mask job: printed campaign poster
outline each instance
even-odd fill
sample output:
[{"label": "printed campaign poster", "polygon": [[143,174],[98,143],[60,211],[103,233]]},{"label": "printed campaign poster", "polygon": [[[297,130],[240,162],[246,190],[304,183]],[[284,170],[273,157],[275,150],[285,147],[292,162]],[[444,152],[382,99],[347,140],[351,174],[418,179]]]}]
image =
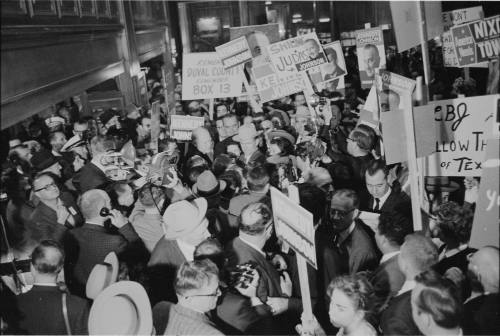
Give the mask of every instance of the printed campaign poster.
[{"label": "printed campaign poster", "polygon": [[252,59],[252,57],[247,40],[243,35],[242,37],[232,40],[229,42],[219,46],[215,47],[215,49],[221,60],[224,69],[229,69],[236,66],[243,64]]},{"label": "printed campaign poster", "polygon": [[220,59],[216,52],[205,52],[203,53],[192,53],[183,55],[182,84],[182,100],[190,100],[214,98],[236,97],[242,94],[243,79],[242,72],[242,65],[225,70]]},{"label": "printed campaign poster", "polygon": [[386,62],[385,50],[384,46],[383,33],[381,28],[375,28],[371,29],[356,31],[356,45],[359,69],[362,88],[369,88],[371,87],[375,77],[376,69],[385,68]]},{"label": "printed campaign poster", "polygon": [[327,62],[326,57],[322,49],[316,33],[310,33],[292,38],[272,44],[267,47],[268,54],[277,72],[301,72],[321,65]]},{"label": "printed campaign poster", "polygon": [[442,47],[443,61],[443,65],[446,67],[459,67],[459,64],[455,49],[451,32],[447,31],[442,34]]},{"label": "printed campaign poster", "polygon": [[337,41],[330,43],[323,46],[323,50],[326,55],[328,62],[321,65],[321,66],[308,70],[307,72],[312,84],[318,88],[318,91],[322,91],[318,86],[319,83],[336,81],[335,86],[334,84],[336,90],[337,86],[340,90],[339,83],[340,77],[345,76],[347,73],[345,61],[343,52],[342,47],[340,41]]},{"label": "printed campaign poster", "polygon": [[269,63],[258,65],[253,65],[253,75],[258,92],[262,103],[281,98],[301,91],[305,91],[309,94],[313,94],[313,90],[305,72],[281,72],[275,71],[274,67]]},{"label": "printed campaign poster", "polygon": [[436,127],[436,140],[434,146],[434,153],[428,157],[428,171],[425,176],[480,176],[482,164],[485,158],[486,140],[492,136],[492,125],[497,107],[497,103],[500,95],[490,95],[429,102],[427,106],[414,107],[414,114],[433,114]]},{"label": "printed campaign poster", "polygon": [[187,116],[179,115],[170,115],[170,137],[171,137],[177,140],[186,141],[190,141],[193,130],[199,127],[204,126],[204,118],[202,117]]},{"label": "printed campaign poster", "polygon": [[458,60],[460,66],[467,66],[471,64],[487,61],[490,59],[497,59],[500,55],[500,15],[487,18],[451,28],[453,39]]}]

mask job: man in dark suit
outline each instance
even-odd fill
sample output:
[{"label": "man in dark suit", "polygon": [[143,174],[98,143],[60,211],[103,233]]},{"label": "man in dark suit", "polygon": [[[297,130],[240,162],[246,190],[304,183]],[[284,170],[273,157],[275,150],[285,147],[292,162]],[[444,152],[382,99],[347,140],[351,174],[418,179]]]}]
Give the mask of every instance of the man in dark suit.
[{"label": "man in dark suit", "polygon": [[92,158],[93,159],[80,169],[73,178],[73,183],[79,192],[83,193],[89,190],[98,188],[103,189],[112,181],[106,176],[104,163],[106,153],[115,149],[115,143],[111,138],[99,135],[92,138],[90,143]]},{"label": "man in dark suit", "polygon": [[400,248],[403,243],[406,236],[413,232],[412,224],[409,218],[398,213],[383,213],[379,218],[379,223],[375,231],[375,237],[376,243],[379,249],[383,254],[378,267],[371,275],[369,279],[373,286],[376,299],[376,308],[377,312],[382,311],[390,298],[397,294],[405,281],[405,277],[399,268],[398,263],[398,256],[400,252]]},{"label": "man in dark suit", "polygon": [[60,245],[54,241],[50,240],[44,240],[34,249],[31,258],[31,271],[34,281],[34,285],[31,290],[18,296],[17,303],[22,316],[19,325],[23,333],[30,334],[56,334],[58,335],[69,334],[65,323],[63,309],[63,300],[62,295],[65,293],[66,312],[71,334],[88,334],[87,325],[88,321],[89,307],[88,301],[73,295],[64,292],[64,289],[58,287],[57,280],[58,275],[63,268],[64,260],[64,252]]},{"label": "man in dark suit", "polygon": [[465,335],[500,335],[500,303],[499,284],[500,280],[499,273],[499,248],[491,246],[485,246],[477,251],[469,258],[468,271],[473,292],[470,298],[465,301],[464,308],[464,314],[465,318],[462,326]]},{"label": "man in dark suit", "polygon": [[366,226],[361,220],[357,218],[359,214],[359,200],[355,191],[347,189],[340,189],[333,194],[330,207],[330,224],[335,233],[334,244],[339,253],[347,263],[344,267],[344,272],[352,274],[362,271],[373,270],[377,267],[379,258],[378,251],[373,240],[368,234]]},{"label": "man in dark suit", "polygon": [[[111,208],[111,200],[104,190],[94,189],[86,192],[82,195],[80,202],[80,209],[85,219],[85,223],[82,227],[74,229],[69,234],[65,244],[68,256],[66,271],[66,276],[68,280],[68,284],[75,294],[84,295],[85,286],[89,275],[95,265],[103,261],[106,255],[110,252],[114,252],[118,254],[126,248],[129,243],[140,239],[136,232],[126,217],[123,216],[120,211]],[[114,228],[109,230],[105,226],[105,222],[109,219]],[[103,208],[108,209],[109,214],[102,213]]]},{"label": "man in dark suit", "polygon": [[368,164],[365,175],[366,186],[369,193],[368,202],[366,206],[363,210],[379,213],[396,211],[407,215],[411,218],[411,201],[406,193],[396,190],[390,187],[387,177],[389,171],[383,160],[374,160]]},{"label": "man in dark suit", "polygon": [[401,247],[398,259],[398,263],[400,270],[405,274],[405,281],[397,294],[390,301],[387,308],[383,312],[380,319],[380,329],[384,335],[422,335],[413,319],[412,314],[411,299],[412,291],[416,284],[415,277],[419,274],[431,268],[437,261],[438,256],[436,247],[430,238],[418,233],[414,233],[406,236],[405,241]]},{"label": "man in dark suit", "polygon": [[[239,230],[239,236],[229,243],[226,247],[226,252],[228,259],[228,267],[230,268],[240,264],[251,262],[256,264],[260,279],[256,292],[256,297],[252,299],[252,304],[260,315],[278,315],[285,312],[298,310],[301,301],[295,298],[290,298],[291,292],[291,282],[289,276],[281,277],[276,269],[271,262],[266,259],[266,255],[263,248],[267,240],[271,237],[273,229],[272,213],[268,206],[262,203],[253,203],[248,205],[243,209],[240,217]],[[289,293],[284,292],[285,287],[289,287]]]}]

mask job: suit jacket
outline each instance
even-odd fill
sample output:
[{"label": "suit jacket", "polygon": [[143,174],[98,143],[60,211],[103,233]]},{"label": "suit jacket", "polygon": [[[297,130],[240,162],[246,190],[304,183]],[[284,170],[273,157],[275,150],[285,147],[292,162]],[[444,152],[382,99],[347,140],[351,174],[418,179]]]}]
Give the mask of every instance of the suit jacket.
[{"label": "suit jacket", "polygon": [[82,227],[71,230],[65,243],[67,259],[66,269],[68,272],[67,276],[70,276],[68,285],[75,293],[83,296],[86,283],[89,275],[95,265],[103,261],[106,255],[111,252],[118,254],[126,248],[128,243],[140,239],[130,223],[128,223],[117,231],[120,234],[111,234],[102,226],[86,223]]},{"label": "suit jacket", "polygon": [[177,304],[170,308],[168,323],[164,335],[223,335],[209,319],[206,315]]},{"label": "suit jacket", "polygon": [[[157,243],[151,254],[148,264],[148,270],[150,282],[151,299],[153,304],[162,300],[166,300],[172,302],[177,302],[177,298],[173,286],[178,268],[186,259],[184,255],[180,249],[176,240],[169,240],[162,237]],[[171,284],[168,286],[164,285],[166,284]]]},{"label": "suit jacket", "polygon": [[32,223],[32,236],[34,240],[41,241],[47,239],[55,240],[61,243],[68,228],[69,229],[83,225],[83,218],[81,215],[78,207],[69,193],[65,192],[59,196],[62,202],[68,209],[70,213],[74,212],[73,218],[75,222],[74,226],[67,221],[64,225],[57,223],[57,215],[56,211],[40,201],[29,218]]},{"label": "suit jacket", "polygon": [[258,148],[250,157],[247,162],[244,154],[241,155],[240,159],[244,164],[245,162],[245,166],[253,166],[257,164],[264,164],[266,161],[266,157]]},{"label": "suit jacket", "polygon": [[411,299],[411,290],[394,297],[389,301],[389,305],[382,314],[379,327],[384,335],[422,335],[415,323],[412,316]]},{"label": "suit jacket", "polygon": [[[31,290],[16,297],[18,306],[21,313],[20,328],[25,332],[29,334],[62,335],[67,335],[62,309],[62,292],[57,286],[41,286],[35,285]],[[73,295],[67,294],[67,308],[70,327],[73,335],[88,334],[87,324],[90,307],[88,301]]]},{"label": "suit jacket", "polygon": [[340,241],[336,242],[337,249],[341,256],[342,260],[347,261],[347,265],[344,266],[345,271],[351,274],[354,274],[361,271],[369,271],[373,270],[377,267],[379,259],[379,253],[373,241],[368,234],[366,230],[362,227],[363,223],[357,219],[354,229],[347,237]]},{"label": "suit jacket", "polygon": [[390,193],[388,197],[381,207],[377,212],[373,210],[375,200],[371,194],[369,195],[367,208],[363,210],[379,213],[396,211],[401,212],[401,211],[405,214],[411,214],[411,201],[409,197],[406,193],[398,191],[393,188]]},{"label": "suit jacket", "polygon": [[283,295],[281,291],[280,278],[279,274],[273,265],[268,261],[264,255],[244,242],[238,237],[227,244],[226,251],[228,259],[228,263],[227,267],[230,268],[234,267],[239,264],[250,262],[256,263],[260,276],[260,278],[257,290],[257,297],[259,297],[261,301],[265,303],[267,301],[267,297],[282,297]]},{"label": "suit jacket", "polygon": [[492,293],[494,294],[482,295],[471,300],[464,304],[464,317],[463,330],[465,335],[500,335],[500,293]]},{"label": "suit jacket", "polygon": [[381,263],[372,274],[370,278],[370,281],[374,288],[374,291],[377,310],[382,310],[388,302],[401,288],[406,278],[399,268],[398,263],[398,254]]},{"label": "suit jacket", "polygon": [[78,171],[75,175],[73,179],[73,183],[79,192],[82,193],[92,189],[104,189],[111,181],[107,177],[104,172],[91,162],[89,162]]}]

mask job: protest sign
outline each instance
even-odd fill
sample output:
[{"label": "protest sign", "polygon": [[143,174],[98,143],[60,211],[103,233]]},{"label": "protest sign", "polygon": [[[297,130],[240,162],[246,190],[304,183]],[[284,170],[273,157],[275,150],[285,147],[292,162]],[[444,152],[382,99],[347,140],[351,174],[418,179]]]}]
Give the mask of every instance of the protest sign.
[{"label": "protest sign", "polygon": [[264,50],[265,52],[267,46],[273,43],[280,41],[279,32],[279,24],[275,23],[270,24],[235,27],[230,27],[230,39],[233,40],[243,36],[245,36],[251,52],[253,57],[260,55]]},{"label": "protest sign", "polygon": [[500,205],[499,182],[500,161],[498,157],[499,149],[500,151],[498,138],[496,139],[488,139],[486,146],[486,160],[482,166],[482,175],[479,187],[478,196],[469,245],[476,248],[480,248],[487,245],[491,245],[499,247],[499,209]]},{"label": "protest sign", "polygon": [[205,53],[192,53],[183,55],[182,83],[182,100],[189,100],[215,98],[220,98],[240,96],[243,84],[242,65],[225,70],[216,52],[207,52]]},{"label": "protest sign", "polygon": [[370,88],[372,85],[375,77],[376,69],[385,68],[386,59],[384,46],[383,33],[381,28],[372,28],[374,29],[360,30],[356,31],[356,46],[360,77],[362,88]]},{"label": "protest sign", "polygon": [[250,60],[251,60],[252,56],[246,39],[243,35],[242,37],[236,39],[222,45],[215,47],[215,49],[223,65],[224,69],[229,69],[236,66],[243,64]]},{"label": "protest sign", "polygon": [[317,67],[327,62],[326,57],[322,49],[318,39],[316,33],[307,33],[309,34],[302,35],[272,44],[267,47],[267,51],[270,59],[274,66],[277,72],[298,72],[305,71],[312,68]]},{"label": "protest sign", "polygon": [[443,30],[447,31],[453,26],[454,26],[469,22],[484,19],[484,14],[482,6],[475,6],[477,7],[464,8],[451,11],[447,11],[442,13],[443,26]]},{"label": "protest sign", "polygon": [[346,66],[345,62],[344,55],[340,41],[336,41],[331,43],[330,43],[323,46],[323,49],[326,55],[328,62],[320,66],[321,73],[323,81],[328,81],[333,80],[339,77],[347,74]]},{"label": "protest sign", "polygon": [[302,91],[313,92],[311,85],[305,73],[293,72],[275,72],[271,64],[267,63],[268,64],[256,65],[253,66],[253,75],[258,92],[262,103],[273,100]]},{"label": "protest sign", "polygon": [[494,59],[500,57],[500,15],[487,18],[458,26],[452,27],[451,31],[459,64],[461,66],[466,66],[472,64],[486,61],[490,59]]},{"label": "protest sign", "polygon": [[485,157],[486,138],[491,137],[492,129],[491,124],[494,120],[493,115],[496,110],[499,94],[466,98],[461,98],[430,102],[427,106],[415,107],[415,113],[433,114],[436,126],[436,140],[433,154],[428,157],[428,167],[427,176],[481,176],[481,165]]},{"label": "protest sign", "polygon": [[202,117],[185,116],[179,115],[170,115],[170,137],[179,140],[186,141],[190,141],[193,130],[199,127],[204,126],[204,118]]},{"label": "protest sign", "polygon": [[[448,67],[463,67],[458,63],[458,59],[456,54],[455,45],[453,41],[453,38],[450,31],[448,31],[443,33],[441,40],[442,40],[443,66]],[[467,67],[486,68],[488,67],[488,62],[482,62],[480,63],[468,64]]]},{"label": "protest sign", "polygon": [[[418,45],[421,44],[419,33],[420,25],[418,11],[420,11],[420,4],[416,1],[391,1],[390,4],[394,29],[398,50],[398,52],[402,52]],[[443,27],[441,15],[441,2],[437,1],[424,1],[422,3],[424,8],[427,37],[428,40],[440,35],[443,31]]]},{"label": "protest sign", "polygon": [[289,244],[292,249],[305,258],[307,262],[315,268],[317,268],[315,242],[315,233],[313,219],[313,215],[299,205],[295,203],[277,189],[271,186],[271,199],[273,211],[274,223],[277,236]]}]

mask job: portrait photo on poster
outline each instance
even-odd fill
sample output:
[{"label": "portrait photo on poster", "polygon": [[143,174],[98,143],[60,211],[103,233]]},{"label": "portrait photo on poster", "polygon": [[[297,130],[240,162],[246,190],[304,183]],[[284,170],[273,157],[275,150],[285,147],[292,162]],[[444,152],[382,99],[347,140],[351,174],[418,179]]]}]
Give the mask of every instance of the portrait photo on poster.
[{"label": "portrait photo on poster", "polygon": [[381,28],[375,28],[373,29],[361,30],[356,32],[356,47],[358,62],[361,83],[363,88],[370,88],[375,77],[376,69],[385,69],[386,63],[383,34]]},{"label": "portrait photo on poster", "polygon": [[344,56],[342,48],[340,41],[336,41],[325,45],[324,44],[323,49],[325,54],[328,62],[320,66],[322,81],[326,82],[327,81],[333,80],[339,77],[347,74]]}]

